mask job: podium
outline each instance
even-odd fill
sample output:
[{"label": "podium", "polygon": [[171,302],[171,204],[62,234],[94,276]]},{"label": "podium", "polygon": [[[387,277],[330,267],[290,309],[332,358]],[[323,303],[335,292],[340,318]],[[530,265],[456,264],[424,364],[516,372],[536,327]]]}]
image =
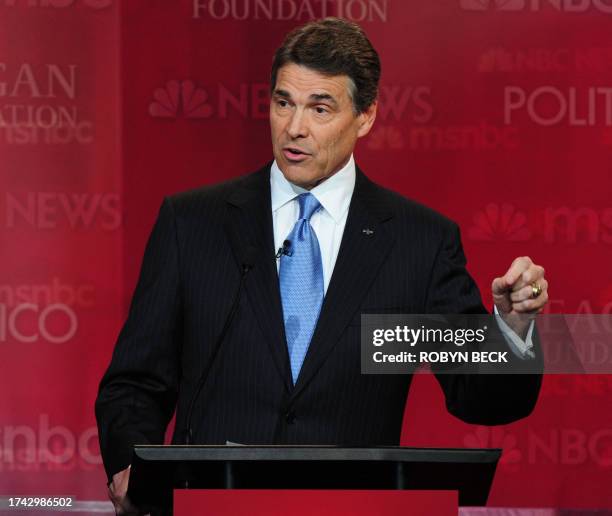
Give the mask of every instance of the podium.
[{"label": "podium", "polygon": [[386,447],[286,446],[183,446],[179,445],[165,446],[136,445],[134,448],[128,495],[133,502],[140,506],[172,507],[173,490],[181,489],[297,490],[384,490],[457,491],[459,505],[479,506],[485,505],[498,461],[501,455],[501,449],[465,449]]}]

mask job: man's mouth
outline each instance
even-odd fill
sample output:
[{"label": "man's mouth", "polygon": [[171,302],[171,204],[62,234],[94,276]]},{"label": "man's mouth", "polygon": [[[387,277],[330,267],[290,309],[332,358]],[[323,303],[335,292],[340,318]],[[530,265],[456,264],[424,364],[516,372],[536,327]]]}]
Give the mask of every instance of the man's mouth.
[{"label": "man's mouth", "polygon": [[284,147],[283,152],[284,156],[290,161],[302,161],[307,158],[309,154],[302,150],[298,148],[294,147]]}]

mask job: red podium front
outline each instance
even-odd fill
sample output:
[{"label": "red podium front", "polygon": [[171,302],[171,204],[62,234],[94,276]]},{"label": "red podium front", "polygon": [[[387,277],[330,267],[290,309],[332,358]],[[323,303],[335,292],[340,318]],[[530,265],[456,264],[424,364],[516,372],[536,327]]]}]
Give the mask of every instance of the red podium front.
[{"label": "red podium front", "polygon": [[391,490],[245,490],[241,489],[203,490],[182,490],[174,490],[174,516],[300,516],[453,516],[458,515],[458,496],[456,491],[413,491]]}]

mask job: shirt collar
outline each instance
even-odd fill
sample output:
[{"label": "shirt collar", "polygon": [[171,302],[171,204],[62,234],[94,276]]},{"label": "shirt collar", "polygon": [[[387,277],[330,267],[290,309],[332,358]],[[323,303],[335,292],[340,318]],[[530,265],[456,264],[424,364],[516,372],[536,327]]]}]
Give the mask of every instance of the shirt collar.
[{"label": "shirt collar", "polygon": [[[336,173],[315,187],[310,191],[317,199],[337,224],[342,220],[349,207],[355,184],[356,173],[353,155],[351,155],[345,166]],[[274,212],[301,194],[309,191],[288,181],[285,177],[275,161],[271,167],[270,179],[271,187],[271,199],[272,211]]]}]

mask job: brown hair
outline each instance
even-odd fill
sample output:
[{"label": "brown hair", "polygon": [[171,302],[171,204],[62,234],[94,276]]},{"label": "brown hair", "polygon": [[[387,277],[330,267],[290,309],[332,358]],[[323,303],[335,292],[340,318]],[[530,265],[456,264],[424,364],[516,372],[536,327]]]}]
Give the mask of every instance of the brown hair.
[{"label": "brown hair", "polygon": [[271,92],[275,89],[278,70],[283,66],[289,63],[301,65],[328,76],[347,75],[350,83],[349,92],[356,113],[362,113],[373,103],[377,96],[381,68],[378,54],[361,28],[356,24],[339,18],[330,17],[311,22],[292,30],[285,38],[282,44],[275,52],[271,73]]}]

